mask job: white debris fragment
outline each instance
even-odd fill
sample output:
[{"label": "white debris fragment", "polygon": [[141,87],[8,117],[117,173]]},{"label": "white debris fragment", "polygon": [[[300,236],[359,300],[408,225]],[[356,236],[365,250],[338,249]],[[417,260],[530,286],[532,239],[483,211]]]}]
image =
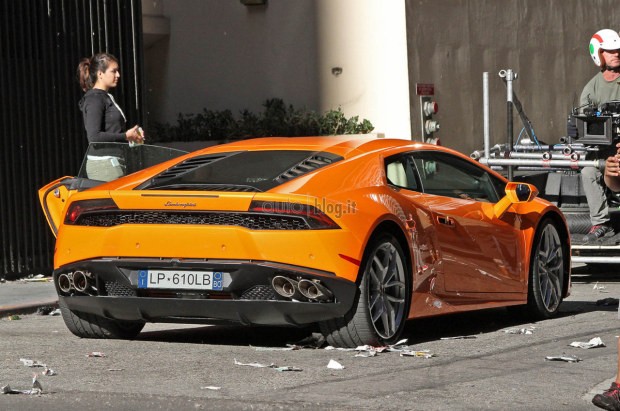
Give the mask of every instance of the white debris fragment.
[{"label": "white debris fragment", "polygon": [[605,290],[606,288],[606,286],[601,286],[603,285],[599,286],[598,284],[598,280],[593,287],[593,290]]},{"label": "white debris fragment", "polygon": [[35,394],[40,395],[43,391],[43,389],[41,383],[38,381],[36,372],[33,375],[33,383],[32,387],[31,394]]},{"label": "white debris fragment", "polygon": [[577,348],[588,349],[601,347],[605,347],[605,345],[601,339],[600,337],[595,337],[586,342],[573,342],[568,345]]},{"label": "white debris fragment", "polygon": [[279,372],[283,372],[292,371],[296,372],[303,371],[301,368],[292,366],[284,366],[280,367],[275,367],[274,369]]},{"label": "white debris fragment", "polygon": [[462,336],[446,337],[442,337],[439,339],[444,340],[448,340],[467,339],[475,339],[478,337],[474,335],[465,335],[467,336]]},{"label": "white debris fragment", "polygon": [[552,361],[557,361],[572,362],[578,362],[582,361],[581,358],[575,356],[561,355],[559,356],[547,356],[546,355],[545,360]]},{"label": "white debris fragment", "polygon": [[431,353],[430,350],[404,350],[400,352],[400,356],[408,356],[426,358],[431,358],[436,356],[437,355]]},{"label": "white debris fragment", "polygon": [[86,354],[86,357],[98,357],[96,358],[106,357],[106,354],[102,352],[93,352]]},{"label": "white debris fragment", "polygon": [[41,375],[46,376],[54,376],[58,374],[53,370],[54,369],[49,368],[46,366],[41,374]]},{"label": "white debris fragment", "polygon": [[368,349],[370,350],[360,351],[353,357],[361,357],[363,358],[374,357],[376,356],[378,352],[377,351],[373,349]]},{"label": "white debris fragment", "polygon": [[331,358],[328,364],[327,367],[328,368],[330,369],[341,370],[345,368],[343,365],[336,361],[332,359]]},{"label": "white debris fragment", "polygon": [[214,390],[214,391],[221,390],[222,387],[216,386],[205,386],[201,387],[201,389]]},{"label": "white debris fragment", "polygon": [[29,394],[33,393],[31,389],[25,390],[18,390],[12,389],[9,385],[5,385],[5,386],[0,387],[0,393],[3,394]]},{"label": "white debris fragment", "polygon": [[253,362],[255,363],[243,363],[236,360],[236,357],[234,360],[234,365],[243,366],[248,366],[256,368],[274,368],[276,367],[274,363],[268,364],[270,365]]},{"label": "white debris fragment", "polygon": [[20,360],[23,364],[24,366],[31,367],[46,367],[46,364],[41,363],[30,359],[20,358]]},{"label": "white debris fragment", "polygon": [[286,344],[286,347],[254,347],[256,351],[288,351],[299,350],[303,348],[302,346],[291,344]]},{"label": "white debris fragment", "polygon": [[328,350],[346,351],[356,351],[356,348],[348,348],[338,347],[328,346],[323,349]]},{"label": "white debris fragment", "polygon": [[516,329],[510,329],[504,330],[505,333],[510,334],[520,334],[529,335],[533,334],[533,333],[536,328],[537,327],[531,327]]},{"label": "white debris fragment", "polygon": [[59,308],[56,309],[52,311],[47,315],[51,316],[57,316],[61,315],[61,312]]}]

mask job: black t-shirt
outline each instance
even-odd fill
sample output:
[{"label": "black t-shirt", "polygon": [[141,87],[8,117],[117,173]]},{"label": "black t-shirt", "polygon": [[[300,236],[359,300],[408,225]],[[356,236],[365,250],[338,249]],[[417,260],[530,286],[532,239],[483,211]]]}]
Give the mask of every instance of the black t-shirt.
[{"label": "black t-shirt", "polygon": [[111,97],[106,91],[98,89],[92,89],[87,91],[79,103],[80,110],[82,111],[87,137],[89,142],[127,142],[125,132],[126,127],[124,115],[113,101]]}]

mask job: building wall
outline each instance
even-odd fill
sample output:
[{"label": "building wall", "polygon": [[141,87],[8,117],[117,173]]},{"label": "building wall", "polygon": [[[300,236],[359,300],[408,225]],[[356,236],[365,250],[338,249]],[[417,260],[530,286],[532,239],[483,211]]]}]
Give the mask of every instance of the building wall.
[{"label": "building wall", "polygon": [[[391,137],[410,138],[408,75],[404,0],[385,2],[374,0],[269,0],[266,6],[244,6],[239,0],[143,0],[145,39],[145,78],[149,121],[173,122],[179,113],[196,113],[204,109],[230,109],[235,113],[245,109],[258,113],[266,99],[277,97],[296,107],[322,112],[340,107],[347,117],[357,116],[371,120],[376,132]],[[169,35],[159,36],[162,27],[169,27]],[[336,67],[342,68],[342,74],[334,75],[332,71]]]},{"label": "building wall", "polygon": [[[381,1],[377,0],[317,0],[318,41],[319,97],[321,112],[340,106],[347,116],[358,115],[362,118],[369,118],[375,127],[374,131],[387,137],[411,139],[409,104],[405,7],[404,0]],[[341,74],[335,74],[333,70],[340,70]]]},{"label": "building wall", "polygon": [[178,113],[198,113],[204,108],[215,110],[230,109],[235,113],[244,109],[259,112],[265,99],[278,97],[298,108],[319,109],[319,99],[317,86],[317,59],[315,5],[313,1],[295,1],[270,0],[267,6],[245,6],[237,0],[201,0],[153,1],[145,0],[143,4],[145,14],[158,14],[169,20],[169,36],[165,36],[145,48],[145,72],[150,121],[174,121]]},{"label": "building wall", "polygon": [[[491,142],[496,143],[506,142],[506,88],[497,73],[502,69],[512,69],[518,73],[518,78],[512,85],[539,137],[547,143],[556,143],[566,130],[566,118],[572,107],[577,104],[583,86],[598,71],[587,52],[591,35],[602,28],[619,29],[620,13],[617,1],[607,0],[406,0],[408,52],[411,98],[412,127],[414,136],[420,136],[419,103],[415,91],[415,83],[435,83],[435,96],[441,110],[435,117],[442,124],[438,135],[443,145],[452,147],[467,153],[482,147],[483,136],[482,107],[482,73],[488,70],[490,79],[491,123]],[[522,127],[515,111],[514,123],[516,139]]]}]

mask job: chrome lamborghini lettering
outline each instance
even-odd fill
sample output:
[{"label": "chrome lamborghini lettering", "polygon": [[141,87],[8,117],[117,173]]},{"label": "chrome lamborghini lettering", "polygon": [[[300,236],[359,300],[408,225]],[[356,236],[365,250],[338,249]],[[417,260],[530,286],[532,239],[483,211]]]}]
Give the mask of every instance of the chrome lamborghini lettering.
[{"label": "chrome lamborghini lettering", "polygon": [[188,202],[184,203],[174,202],[169,201],[165,203],[164,206],[169,207],[181,207],[185,208],[190,207],[196,207],[196,203]]}]

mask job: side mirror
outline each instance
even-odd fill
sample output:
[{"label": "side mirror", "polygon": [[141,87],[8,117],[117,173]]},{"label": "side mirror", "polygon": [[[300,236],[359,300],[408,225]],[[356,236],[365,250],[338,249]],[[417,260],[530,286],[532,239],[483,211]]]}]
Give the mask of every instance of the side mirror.
[{"label": "side mirror", "polygon": [[530,184],[517,182],[510,182],[506,184],[505,193],[506,195],[495,204],[493,208],[494,214],[496,218],[501,218],[510,206],[514,204],[529,202],[533,200],[538,194],[536,187]]}]

